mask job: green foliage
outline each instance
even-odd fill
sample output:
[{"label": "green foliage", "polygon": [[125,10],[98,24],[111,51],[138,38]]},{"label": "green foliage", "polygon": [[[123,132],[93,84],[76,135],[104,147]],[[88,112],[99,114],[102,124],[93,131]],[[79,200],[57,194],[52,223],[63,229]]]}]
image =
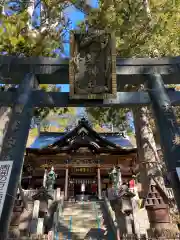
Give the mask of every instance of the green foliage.
[{"label": "green foliage", "polygon": [[6,52],[10,55],[14,55],[19,56],[17,55],[32,56],[53,56],[57,55],[52,51],[57,48],[62,49],[62,42],[60,36],[62,31],[62,27],[58,30],[54,29],[47,29],[43,31],[39,28],[29,29],[27,24],[28,22],[28,14],[26,10],[22,12],[16,13],[10,16],[1,15],[0,38],[0,52]]},{"label": "green foliage", "polygon": [[[43,117],[43,121],[41,122],[41,126],[43,129],[43,131],[47,131],[46,130],[51,128],[52,125],[56,127],[53,128],[57,129],[54,131],[62,130],[60,131],[65,131],[66,128],[69,124],[73,117],[74,118],[75,118],[76,112],[76,108],[72,107],[68,107],[70,108],[55,108],[53,112],[52,111],[47,114],[47,115]],[[58,116],[61,115],[61,117]]]},{"label": "green foliage", "polygon": [[[152,57],[175,56],[180,55],[180,36],[179,32],[180,18],[180,1],[178,0],[173,1],[165,0],[156,1],[152,0],[148,1],[150,8],[150,17],[147,13],[147,7],[142,0],[132,1],[134,0],[100,0],[100,4],[99,9],[92,9],[88,17],[88,21],[90,25],[95,26],[100,29],[105,29],[114,32],[116,37],[116,47],[117,55],[121,57]],[[111,108],[102,109],[104,108],[89,108],[88,113],[92,115],[97,121],[102,121],[109,122],[114,121],[118,123],[115,119],[121,119],[123,110],[119,111],[115,108],[109,109]],[[80,24],[85,26],[86,23]],[[132,89],[131,85],[128,89]]]},{"label": "green foliage", "polygon": [[90,121],[96,123],[98,122],[99,124],[106,123],[110,123],[117,127],[125,123],[126,118],[125,117],[126,112],[127,114],[128,109],[116,107],[107,108],[95,107],[90,107],[85,109],[89,117],[88,118],[92,120]]},{"label": "green foliage", "polygon": [[151,13],[151,19],[148,17],[146,9],[142,1],[138,0],[137,1],[127,0],[117,0],[111,1],[110,5],[108,0],[101,0],[100,7],[98,10],[93,10],[88,19],[91,24],[100,28],[109,30],[115,32],[116,36],[117,55],[124,57],[143,57],[147,56],[150,57],[175,55],[179,55],[180,52],[179,47],[180,39],[178,26],[180,22],[180,2],[178,1],[171,2],[167,0],[158,1],[149,1],[150,5]]},{"label": "green foliage", "polygon": [[[30,6],[31,2],[19,0],[15,1],[6,1],[4,8],[8,8],[8,3],[11,3],[11,8],[12,12],[11,15],[7,15],[3,14],[3,8],[0,9],[0,19],[1,23],[0,28],[0,52],[4,52],[8,55],[21,56],[37,56],[56,57],[57,53],[53,50],[58,49],[62,52],[63,50],[63,36],[68,28],[69,24],[69,20],[65,21],[62,14],[63,10],[68,6],[60,1],[62,0],[41,0],[41,16],[36,16],[32,23],[31,14],[28,8],[33,8],[33,4]],[[61,108],[59,109],[55,108],[51,109],[45,108],[42,109],[38,108],[34,110],[34,115],[39,118],[42,119],[46,117],[52,113],[60,115],[69,111],[69,108]],[[39,87],[45,91],[60,91],[55,85],[47,85],[43,84]],[[12,5],[13,2],[16,5]],[[38,21],[40,22],[38,25]]]}]

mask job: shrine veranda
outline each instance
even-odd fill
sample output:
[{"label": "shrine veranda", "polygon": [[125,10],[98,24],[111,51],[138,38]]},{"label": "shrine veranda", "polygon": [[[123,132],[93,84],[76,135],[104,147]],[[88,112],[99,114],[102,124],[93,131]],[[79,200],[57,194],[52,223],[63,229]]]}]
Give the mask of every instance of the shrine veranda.
[{"label": "shrine veranda", "polygon": [[[99,106],[103,107],[117,105],[120,107],[130,107],[152,105],[160,135],[162,148],[167,169],[170,174],[175,197],[179,210],[180,208],[180,184],[176,170],[180,167],[180,151],[179,142],[180,134],[176,119],[172,109],[172,105],[180,105],[180,93],[172,89],[166,90],[163,84],[179,84],[180,62],[180,57],[157,59],[126,59],[116,58],[116,87],[117,92],[112,99],[106,96],[106,99],[98,98],[96,94],[86,94],[85,99],[74,99],[69,93],[53,92],[45,92],[38,89],[39,84],[69,84],[69,63],[67,59],[53,59],[40,57],[22,58],[7,56],[0,56],[1,76],[2,74],[1,83],[8,84],[19,84],[19,87],[5,92],[0,92],[0,100],[1,106],[12,107],[12,113],[4,139],[0,158],[2,171],[5,175],[3,186],[1,189],[1,205],[0,214],[1,218],[0,223],[0,232],[5,232],[9,225],[10,216],[12,211],[17,190],[19,179],[23,165],[24,155],[34,107],[57,107],[80,106]],[[146,87],[144,92],[124,92],[124,86],[127,84],[145,84]],[[101,153],[97,151],[96,158],[98,160]],[[102,162],[96,162],[97,168]],[[54,150],[48,149],[49,153]],[[103,150],[105,152],[106,145]]]}]

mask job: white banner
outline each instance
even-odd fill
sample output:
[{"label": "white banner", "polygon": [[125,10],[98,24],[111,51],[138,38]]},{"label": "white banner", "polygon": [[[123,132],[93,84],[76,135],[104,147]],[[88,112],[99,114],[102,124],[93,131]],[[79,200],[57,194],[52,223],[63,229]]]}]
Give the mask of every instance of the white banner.
[{"label": "white banner", "polygon": [[6,193],[7,195],[7,189],[11,173],[12,169],[13,161],[0,161],[0,219],[1,217],[1,216],[4,204]]}]

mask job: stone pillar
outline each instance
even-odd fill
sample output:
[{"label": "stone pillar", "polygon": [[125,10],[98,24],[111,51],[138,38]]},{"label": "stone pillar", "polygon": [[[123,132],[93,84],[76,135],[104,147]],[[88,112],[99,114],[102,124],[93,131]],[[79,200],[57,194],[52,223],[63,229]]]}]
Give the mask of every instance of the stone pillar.
[{"label": "stone pillar", "polygon": [[38,218],[37,229],[37,234],[40,235],[44,234],[44,218]]},{"label": "stone pillar", "polygon": [[39,215],[39,213],[40,201],[39,200],[35,200],[34,203],[33,211],[32,215],[32,219],[37,219]]},{"label": "stone pillar", "polygon": [[152,74],[150,75],[146,75],[147,83],[147,90],[152,103],[152,105],[156,121],[160,136],[161,146],[164,156],[164,160],[168,171],[170,176],[170,180],[172,185],[175,198],[178,209],[180,212],[180,182],[177,176],[176,167],[180,167],[180,131],[174,112],[172,108],[171,103],[163,82],[161,75],[157,74]]},{"label": "stone pillar", "polygon": [[25,235],[23,236],[28,236],[28,235],[30,231],[30,225],[32,217],[33,205],[33,203],[29,202],[27,204],[27,209],[24,209],[24,210],[21,215],[20,218],[19,230],[22,236]]},{"label": "stone pillar", "polygon": [[68,178],[69,170],[67,165],[65,172],[65,189],[64,190],[65,200],[67,200],[68,196]]},{"label": "stone pillar", "polygon": [[32,217],[30,229],[31,234],[36,234],[37,232],[38,220],[39,214],[40,202],[39,200],[35,200],[34,203],[33,211],[32,213]]},{"label": "stone pillar", "polygon": [[61,190],[62,189],[58,188],[56,190],[56,198],[55,196],[56,201],[59,201],[61,197]]},{"label": "stone pillar", "polygon": [[48,199],[48,208],[49,210],[51,206],[53,201],[52,199]]},{"label": "stone pillar", "polygon": [[125,214],[125,221],[127,234],[132,235],[130,234],[134,234],[133,229],[132,223],[133,219],[131,212],[130,214]]},{"label": "stone pillar", "polygon": [[98,185],[98,198],[101,199],[102,199],[101,185],[101,177],[100,170],[100,166],[98,166],[97,171]]}]

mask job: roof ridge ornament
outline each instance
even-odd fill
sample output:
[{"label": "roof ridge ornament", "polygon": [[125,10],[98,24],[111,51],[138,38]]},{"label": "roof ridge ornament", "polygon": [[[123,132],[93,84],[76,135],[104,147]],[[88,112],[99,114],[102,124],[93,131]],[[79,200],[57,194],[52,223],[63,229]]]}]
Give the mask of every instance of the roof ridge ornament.
[{"label": "roof ridge ornament", "polygon": [[84,123],[90,126],[90,123],[86,117],[82,117],[78,122],[78,124],[80,124]]}]

